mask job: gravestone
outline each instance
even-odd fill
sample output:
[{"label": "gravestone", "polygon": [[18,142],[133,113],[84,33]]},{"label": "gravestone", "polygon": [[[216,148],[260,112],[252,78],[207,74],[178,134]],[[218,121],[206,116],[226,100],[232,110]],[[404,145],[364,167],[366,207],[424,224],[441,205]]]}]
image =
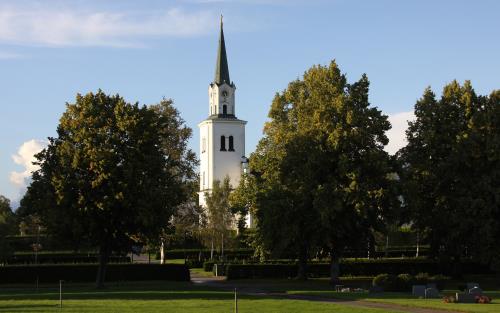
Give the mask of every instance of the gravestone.
[{"label": "gravestone", "polygon": [[430,288],[426,288],[425,291],[425,298],[427,299],[434,298],[438,298],[440,297],[439,292],[436,288],[432,288],[432,287]]},{"label": "gravestone", "polygon": [[456,293],[456,302],[459,303],[476,303],[475,296],[476,295],[465,293]]},{"label": "gravestone", "polygon": [[413,285],[412,288],[412,295],[418,297],[425,297],[426,287],[425,285]]},{"label": "gravestone", "polygon": [[469,294],[477,296],[482,295],[483,293],[482,289],[478,287],[474,287],[468,290]]}]

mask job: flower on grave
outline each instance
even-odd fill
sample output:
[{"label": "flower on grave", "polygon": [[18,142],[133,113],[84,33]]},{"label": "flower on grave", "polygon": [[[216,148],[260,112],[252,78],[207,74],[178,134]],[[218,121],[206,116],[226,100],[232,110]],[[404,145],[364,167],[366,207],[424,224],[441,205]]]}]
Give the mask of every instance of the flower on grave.
[{"label": "flower on grave", "polygon": [[455,303],[456,301],[456,300],[455,296],[444,296],[443,299],[444,302],[447,303]]}]

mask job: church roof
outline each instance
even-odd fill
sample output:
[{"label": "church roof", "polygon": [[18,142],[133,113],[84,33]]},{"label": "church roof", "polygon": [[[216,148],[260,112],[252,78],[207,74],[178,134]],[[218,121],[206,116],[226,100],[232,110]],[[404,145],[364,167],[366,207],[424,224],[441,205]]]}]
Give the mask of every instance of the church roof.
[{"label": "church roof", "polygon": [[220,34],[219,43],[216,63],[215,72],[214,83],[219,85],[225,82],[229,85],[231,84],[229,73],[227,58],[224,38],[223,27],[222,17],[221,15]]}]

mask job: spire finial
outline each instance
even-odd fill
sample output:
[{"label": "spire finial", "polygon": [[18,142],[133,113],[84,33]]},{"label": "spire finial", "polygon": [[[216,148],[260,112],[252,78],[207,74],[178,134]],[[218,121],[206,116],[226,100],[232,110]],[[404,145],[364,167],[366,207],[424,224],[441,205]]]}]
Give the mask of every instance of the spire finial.
[{"label": "spire finial", "polygon": [[220,24],[222,30],[223,24],[223,16],[221,13],[220,20]]}]

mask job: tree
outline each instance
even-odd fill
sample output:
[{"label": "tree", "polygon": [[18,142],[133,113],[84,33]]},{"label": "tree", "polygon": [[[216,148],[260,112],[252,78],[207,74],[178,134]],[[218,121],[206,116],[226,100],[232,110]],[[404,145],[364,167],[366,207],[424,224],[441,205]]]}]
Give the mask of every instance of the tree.
[{"label": "tree", "polygon": [[[459,267],[461,257],[472,257],[480,259],[489,264],[496,260],[500,260],[498,246],[500,222],[498,218],[500,211],[500,174],[499,170],[500,148],[500,91],[494,91],[489,97],[476,95],[469,81],[462,86],[455,81],[444,87],[441,99],[437,100],[435,94],[428,87],[415,105],[416,121],[410,122],[407,132],[408,145],[398,153],[402,166],[401,176],[404,188],[405,206],[416,228],[426,235],[434,256],[453,258]],[[457,266],[456,275],[461,271]]]},{"label": "tree", "polygon": [[224,242],[228,240],[231,228],[233,226],[234,220],[229,201],[231,190],[230,180],[227,175],[221,183],[219,180],[214,180],[211,192],[205,192],[206,208],[206,214],[207,228],[206,230],[210,239],[211,249],[211,259],[213,259],[214,246],[219,242],[221,249],[221,258],[224,258]]},{"label": "tree", "polygon": [[387,117],[375,108],[371,107],[368,101],[368,91],[369,81],[365,75],[356,83],[350,85],[333,60],[329,66],[314,66],[304,74],[303,80],[292,81],[283,92],[275,96],[269,114],[270,121],[264,126],[264,135],[250,159],[250,168],[255,177],[256,191],[254,205],[256,210],[258,238],[269,251],[280,252],[291,249],[297,253],[299,260],[299,278],[305,279],[307,259],[312,251],[324,248],[329,250],[332,261],[332,280],[336,280],[338,275],[338,261],[344,248],[352,244],[357,238],[364,239],[371,236],[371,231],[383,226],[389,211],[396,205],[390,173],[394,171],[388,155],[383,149],[388,140],[385,133],[390,127]]},{"label": "tree", "polygon": [[33,174],[33,181],[21,203],[27,212],[32,211],[39,214],[48,232],[59,238],[74,242],[85,241],[99,247],[99,267],[96,279],[97,288],[103,286],[108,258],[112,251],[128,252],[134,241],[158,237],[177,207],[187,198],[185,184],[192,174],[193,154],[186,147],[185,141],[191,134],[170,101],[164,100],[158,105],[150,107],[127,103],[120,95],[108,96],[99,90],[96,94],[77,95],[75,104],[68,104],[60,120],[56,138],[49,138],[48,147],[36,156],[40,169]]},{"label": "tree", "polygon": [[0,195],[0,263],[13,252],[9,244],[5,238],[8,235],[14,235],[16,231],[16,225],[15,216],[11,209],[10,200],[2,195]]}]

